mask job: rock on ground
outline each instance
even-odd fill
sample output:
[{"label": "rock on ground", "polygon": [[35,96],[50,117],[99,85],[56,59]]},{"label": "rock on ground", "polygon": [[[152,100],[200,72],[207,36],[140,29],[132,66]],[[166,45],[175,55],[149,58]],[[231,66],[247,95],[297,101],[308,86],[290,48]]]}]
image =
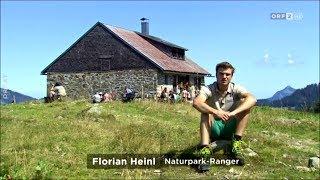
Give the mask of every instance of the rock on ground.
[{"label": "rock on ground", "polygon": [[310,168],[303,166],[296,166],[296,169],[299,171],[305,171],[309,172],[310,170]]},{"label": "rock on ground", "polygon": [[215,141],[211,143],[211,148],[212,146],[213,151],[218,151],[223,149],[226,148],[231,145],[231,141],[223,140],[219,140]]},{"label": "rock on ground", "polygon": [[309,160],[308,167],[312,167],[319,168],[320,166],[320,158],[318,157],[313,157],[309,158]]},{"label": "rock on ground", "polygon": [[244,151],[245,154],[251,157],[259,155],[251,149],[250,148],[246,148]]},{"label": "rock on ground", "polygon": [[100,106],[98,104],[94,104],[88,111],[88,113],[95,114],[96,114],[100,115],[102,111]]}]

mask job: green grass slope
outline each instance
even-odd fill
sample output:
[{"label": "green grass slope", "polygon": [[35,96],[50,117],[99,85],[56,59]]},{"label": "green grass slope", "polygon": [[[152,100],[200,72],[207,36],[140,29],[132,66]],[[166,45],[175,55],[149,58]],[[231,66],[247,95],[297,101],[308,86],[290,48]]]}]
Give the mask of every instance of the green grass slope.
[{"label": "green grass slope", "polygon": [[90,113],[90,108],[94,105],[84,101],[76,101],[72,102],[55,102],[50,104],[36,103],[38,102],[1,106],[1,166],[0,177],[5,178],[25,179],[38,178],[111,179],[155,179],[162,178],[166,179],[175,178],[189,179],[237,178],[269,178],[275,179],[282,178],[295,178],[319,179],[319,169],[302,169],[296,166],[307,166],[309,157],[319,156],[319,114],[306,113],[266,107],[255,107],[252,111],[249,125],[243,139],[253,151],[258,152],[258,156],[246,157],[246,165],[242,167],[234,166],[212,166],[210,171],[202,174],[197,173],[194,169],[188,166],[169,166],[161,168],[161,173],[155,173],[154,169],[87,169],[86,159],[87,155],[96,153],[105,154],[137,153],[150,154],[175,152],[179,153],[188,151],[199,143],[199,121],[200,113],[189,104],[170,104],[147,101],[128,103],[115,102],[100,104],[100,114]]}]

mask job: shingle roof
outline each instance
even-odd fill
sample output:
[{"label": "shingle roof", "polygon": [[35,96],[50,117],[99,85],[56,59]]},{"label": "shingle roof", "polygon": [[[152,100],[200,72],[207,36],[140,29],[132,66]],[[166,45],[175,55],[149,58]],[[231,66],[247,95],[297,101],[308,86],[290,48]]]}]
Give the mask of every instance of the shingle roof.
[{"label": "shingle roof", "polygon": [[133,31],[141,36],[145,37],[154,41],[156,41],[163,44],[173,47],[184,50],[188,51],[186,50],[189,50],[185,48],[177,45],[175,44],[162,39],[154,36],[148,35],[135,31]]},{"label": "shingle roof", "polygon": [[[113,26],[104,24],[104,26],[110,30],[121,39],[128,44],[137,51],[146,57],[150,60],[160,68],[165,71],[179,72],[186,73],[193,73],[198,74],[209,75],[211,74],[191,60],[192,59],[187,58],[183,60],[176,59],[169,56],[160,50],[149,42],[136,32]],[[162,40],[164,44],[171,43],[163,40],[159,38],[158,39]],[[186,49],[176,45],[178,48],[186,50]],[[157,38],[156,36],[152,38]],[[174,45],[173,43],[170,44]]]}]

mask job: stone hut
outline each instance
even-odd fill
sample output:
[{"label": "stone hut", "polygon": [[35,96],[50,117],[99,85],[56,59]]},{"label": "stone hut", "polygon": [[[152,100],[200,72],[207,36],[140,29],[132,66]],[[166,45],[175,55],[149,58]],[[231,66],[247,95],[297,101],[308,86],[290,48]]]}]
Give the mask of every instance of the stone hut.
[{"label": "stone hut", "polygon": [[200,84],[204,84],[204,76],[211,76],[207,71],[185,56],[187,49],[154,36],[149,35],[149,23],[146,18],[142,18],[142,32],[132,31],[98,22],[83,35],[73,44],[42,71],[41,75],[47,75],[47,93],[51,85],[57,82],[61,82],[66,89],[68,96],[73,99],[85,98],[89,98],[97,92],[108,92],[115,91],[119,98],[122,94],[126,86],[133,89],[143,96],[154,93],[159,86],[166,85],[174,86],[178,83],[182,82],[184,83],[188,82],[193,84],[200,89]]}]

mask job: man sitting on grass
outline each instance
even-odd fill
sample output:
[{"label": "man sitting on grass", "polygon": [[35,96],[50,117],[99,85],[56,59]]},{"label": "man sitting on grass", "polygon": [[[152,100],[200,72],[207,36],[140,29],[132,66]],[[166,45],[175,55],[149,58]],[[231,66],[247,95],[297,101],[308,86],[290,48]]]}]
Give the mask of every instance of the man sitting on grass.
[{"label": "man sitting on grass", "polygon": [[67,95],[66,92],[65,88],[60,84],[62,83],[56,82],[51,88],[49,94],[49,102],[51,102],[55,100],[63,100],[61,99]]},{"label": "man sitting on grass", "polygon": [[231,82],[235,69],[229,62],[223,62],[216,65],[216,82],[210,85],[201,88],[200,93],[193,101],[193,105],[197,110],[201,112],[200,132],[201,140],[201,146],[198,152],[205,156],[208,152],[212,153],[212,150],[209,145],[211,139],[212,141],[219,140],[228,140],[232,141],[232,149],[229,155],[234,159],[239,159],[239,165],[243,165],[244,163],[243,157],[241,151],[242,137],[245,129],[248,123],[250,108],[254,106],[256,102],[256,98],[242,87]]}]

